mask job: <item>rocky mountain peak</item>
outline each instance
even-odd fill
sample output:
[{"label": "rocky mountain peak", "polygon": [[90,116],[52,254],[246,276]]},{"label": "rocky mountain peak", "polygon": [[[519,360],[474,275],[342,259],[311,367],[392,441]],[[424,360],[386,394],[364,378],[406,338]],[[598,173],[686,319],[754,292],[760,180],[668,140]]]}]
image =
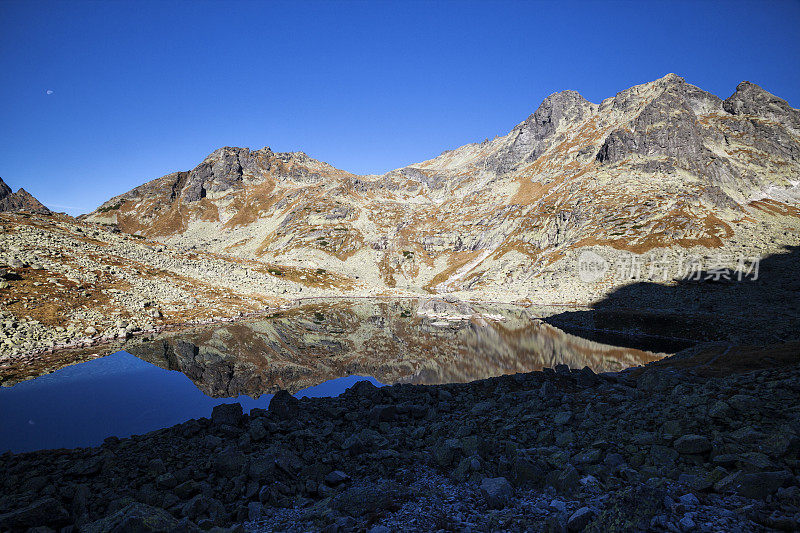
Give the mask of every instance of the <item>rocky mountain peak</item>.
[{"label": "rocky mountain peak", "polygon": [[674,73],[667,73],[667,74],[651,83],[658,85],[666,86],[673,85],[682,85],[686,83],[686,79]]},{"label": "rocky mountain peak", "polygon": [[510,134],[512,138],[510,145],[493,156],[488,163],[488,167],[498,174],[506,173],[516,168],[521,164],[534,161],[539,157],[551,146],[559,128],[571,124],[577,124],[584,120],[593,110],[596,106],[587,100],[576,91],[570,90],[565,90],[550,95],[543,101],[534,113],[514,128]]},{"label": "rocky mountain peak", "polygon": [[24,211],[45,214],[50,213],[50,210],[29,193],[21,187],[15,194],[12,190],[0,177],[0,211]]},{"label": "rocky mountain peak", "polygon": [[723,102],[723,109],[732,115],[753,115],[765,118],[782,124],[796,131],[800,131],[800,110],[793,108],[784,100],[766,91],[758,85],[748,81],[743,81],[737,87],[735,93]]},{"label": "rocky mountain peak", "polygon": [[539,129],[538,135],[543,137],[552,132],[563,119],[573,120],[578,119],[582,116],[584,110],[593,105],[575,90],[564,90],[550,95],[542,102],[535,112],[528,117],[518,128]]}]

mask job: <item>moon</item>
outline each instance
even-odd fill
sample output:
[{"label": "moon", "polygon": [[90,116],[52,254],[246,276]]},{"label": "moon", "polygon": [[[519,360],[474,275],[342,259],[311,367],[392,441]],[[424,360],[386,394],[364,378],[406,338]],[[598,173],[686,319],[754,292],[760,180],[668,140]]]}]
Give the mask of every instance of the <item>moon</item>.
[{"label": "moon", "polygon": [[49,95],[55,94],[54,93],[54,91],[49,89],[47,91],[46,89],[46,94]]}]

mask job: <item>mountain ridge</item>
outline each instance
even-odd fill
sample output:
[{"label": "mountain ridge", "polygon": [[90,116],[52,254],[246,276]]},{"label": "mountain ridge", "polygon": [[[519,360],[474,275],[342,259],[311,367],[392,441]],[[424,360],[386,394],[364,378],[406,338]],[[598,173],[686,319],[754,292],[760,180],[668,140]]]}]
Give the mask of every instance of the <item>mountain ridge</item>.
[{"label": "mountain ridge", "polygon": [[[546,277],[551,265],[558,263],[558,277],[575,266],[564,262],[582,248],[600,246],[612,257],[619,251],[645,253],[659,249],[725,248],[740,232],[749,239],[763,231],[749,222],[766,216],[770,224],[785,224],[775,218],[776,209],[794,221],[800,199],[800,112],[751,82],[742,82],[725,101],[687,82],[675,74],[626,89],[596,104],[571,89],[550,94],[534,112],[501,137],[448,150],[437,157],[377,175],[356,175],[300,153],[225,147],[215,150],[193,169],[158,178],[109,200],[83,220],[117,225],[125,232],[238,257],[325,269],[384,288],[403,287],[436,292],[508,289],[508,294],[530,294],[532,280]],[[618,217],[608,217],[609,210],[618,210]]]}]

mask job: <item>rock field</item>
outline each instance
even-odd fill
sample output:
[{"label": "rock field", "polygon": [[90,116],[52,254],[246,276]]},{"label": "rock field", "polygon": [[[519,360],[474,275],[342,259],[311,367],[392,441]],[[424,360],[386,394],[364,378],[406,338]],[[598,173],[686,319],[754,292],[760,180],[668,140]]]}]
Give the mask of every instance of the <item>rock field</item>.
[{"label": "rock field", "polygon": [[[799,439],[800,373],[795,354],[766,368],[742,372],[698,358],[696,350],[642,371],[613,376],[559,366],[551,370],[441,386],[398,385],[380,388],[362,381],[337,398],[296,399],[285,392],[277,394],[267,408],[243,414],[238,403],[216,407],[210,417],[127,439],[110,438],[99,448],[45,451],[1,456],[0,530],[58,530],[73,523],[79,531],[312,531],[532,531],[737,531],[796,530],[800,519]],[[751,365],[773,352],[766,350],[755,355]]]}]

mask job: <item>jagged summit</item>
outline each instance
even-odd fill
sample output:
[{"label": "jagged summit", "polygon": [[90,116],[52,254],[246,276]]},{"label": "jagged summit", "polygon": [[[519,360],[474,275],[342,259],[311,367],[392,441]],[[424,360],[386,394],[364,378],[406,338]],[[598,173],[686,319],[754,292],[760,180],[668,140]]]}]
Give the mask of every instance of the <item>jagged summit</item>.
[{"label": "jagged summit", "polygon": [[0,177],[0,211],[22,211],[33,212],[41,214],[49,214],[50,210],[24,189],[20,188],[15,194],[12,190]]},{"label": "jagged summit", "polygon": [[725,100],[723,104],[725,111],[734,115],[751,115],[758,116],[772,120],[790,128],[796,132],[800,132],[800,111],[791,107],[786,101],[768,92],[759,86],[748,81],[743,81],[737,87],[735,93]]}]

